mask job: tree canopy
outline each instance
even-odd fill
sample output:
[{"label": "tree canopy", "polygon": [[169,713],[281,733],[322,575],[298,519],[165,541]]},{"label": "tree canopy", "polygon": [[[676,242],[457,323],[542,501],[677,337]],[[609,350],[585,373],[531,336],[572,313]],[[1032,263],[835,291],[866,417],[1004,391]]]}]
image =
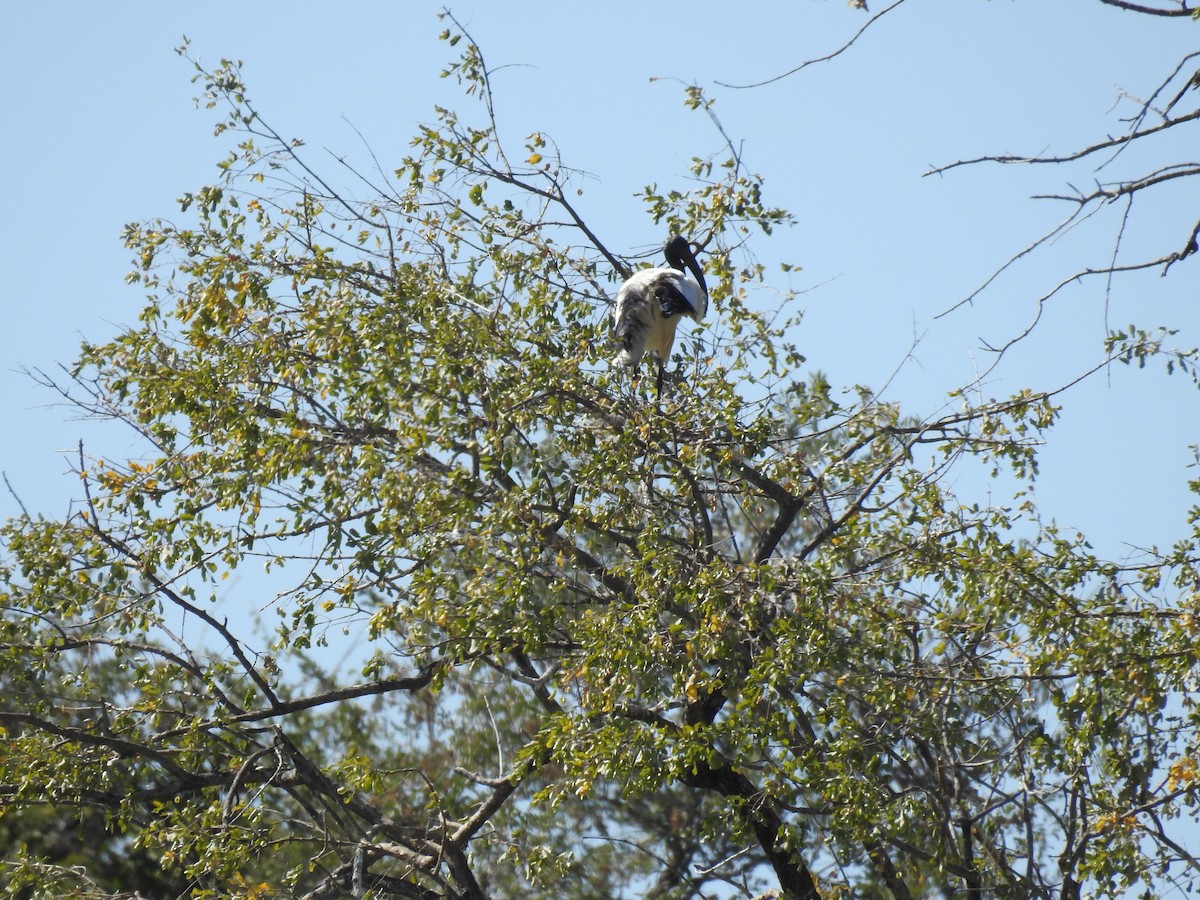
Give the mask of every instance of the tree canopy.
[{"label": "tree canopy", "polygon": [[[438,109],[398,163],[328,172],[258,111],[234,61],[194,70],[227,152],[218,181],[183,195],[178,217],[129,225],[124,236],[145,303],[138,325],[88,345],[57,389],[85,412],[133,427],[138,449],[119,459],[79,449],[80,504],[70,517],[21,516],[0,528],[1,835],[5,850],[0,882],[11,896],[565,897],[1120,896],[1193,884],[1200,864],[1187,847],[1197,822],[1198,531],[1163,552],[1120,563],[1097,556],[1085,537],[1043,521],[1032,498],[1039,442],[1056,423],[1070,383],[989,396],[984,381],[955,387],[952,410],[922,416],[864,387],[835,391],[795,345],[800,298],[784,291],[770,308],[747,289],[772,278],[754,249],[791,223],[729,138],[721,155],[693,158],[687,190],[648,184],[641,195],[649,220],[699,246],[713,302],[704,329],[682,329],[664,391],[610,366],[609,306],[623,277],[647,263],[590,226],[574,204],[583,179],[547,134],[502,141],[483,52],[449,14],[443,38],[456,55],[444,73],[463,87],[465,110]],[[1194,354],[1166,350],[1159,333],[1114,330],[1096,367],[1161,357],[1190,373]],[[956,496],[950,473],[979,472],[1012,490],[1003,499]],[[1081,211],[1177,178],[1174,166],[1143,183],[1078,197]],[[1179,90],[1165,123],[1196,120],[1183,64],[1163,84]],[[1180,265],[1196,250],[1196,235],[1147,266]],[[690,85],[685,104],[712,117],[712,99]],[[1166,125],[1139,120],[1129,141]]]}]

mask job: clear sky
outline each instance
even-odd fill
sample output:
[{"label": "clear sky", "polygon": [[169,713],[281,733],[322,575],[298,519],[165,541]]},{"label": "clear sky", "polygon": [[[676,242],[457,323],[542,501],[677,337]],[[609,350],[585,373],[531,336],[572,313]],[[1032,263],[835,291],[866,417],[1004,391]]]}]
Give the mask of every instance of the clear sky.
[{"label": "clear sky", "polygon": [[[1121,130],[1122,94],[1145,96],[1195,44],[1199,24],[1137,16],[1084,0],[910,0],[875,24],[849,52],[764,88],[731,91],[714,83],[757,81],[840,47],[867,20],[841,0],[769,2],[465,2],[453,7],[494,68],[499,118],[510,138],[540,129],[556,141],[567,164],[592,173],[579,206],[611,248],[639,252],[662,239],[632,194],[647,182],[684,186],[689,158],[718,151],[721,140],[704,117],[683,109],[680,79],[710,87],[721,120],[751,168],[766,175],[769,201],[792,209],[799,225],[757,245],[761,258],[798,262],[804,270],[775,278],[778,287],[807,290],[799,344],[834,384],[881,386],[923,336],[887,393],[921,416],[938,412],[948,392],[991,362],[981,342],[1001,343],[1033,317],[1037,298],[1080,267],[1108,263],[1117,227],[1114,213],[1098,217],[1003,276],[969,308],[935,319],[1069,211],[1030,194],[1063,192],[1069,177],[1080,187],[1140,165],[1188,159],[1189,148],[1125,154],[1110,170],[976,167],[923,179],[928,167],[986,153],[1065,152]],[[453,51],[441,42],[436,3],[28,2],[8,4],[0,40],[5,188],[0,230],[6,324],[0,335],[0,466],[30,510],[61,514],[78,488],[60,452],[84,437],[93,453],[136,452],[133,433],[79,422],[20,371],[70,364],[80,339],[102,340],[136,317],[142,297],[122,282],[130,260],[119,239],[124,222],[177,214],[176,197],[213,180],[226,145],[211,137],[212,115],[194,109],[190,66],[172,51],[185,33],[204,59],[240,58],[256,108],[281,132],[369,165],[364,140],[386,168],[399,162],[415,124],[432,118],[433,104],[471,106],[439,72]],[[1103,550],[1120,555],[1123,543],[1165,543],[1184,529],[1191,444],[1196,442],[1200,394],[1186,379],[1118,368],[1066,397],[1067,414],[1046,451],[1038,491],[1045,516],[1094,534]],[[1037,336],[1007,358],[990,386],[992,393],[1057,384],[1098,357],[1106,323],[1179,326],[1181,345],[1200,344],[1197,261],[1187,261],[1162,279],[1153,274],[1115,280],[1107,305],[1101,280],[1064,291],[1050,303]],[[1196,187],[1183,183],[1138,203],[1121,249],[1129,260],[1180,246],[1200,208]],[[962,499],[986,502],[985,486],[967,479]],[[7,490],[0,491],[0,516],[18,509]]]}]

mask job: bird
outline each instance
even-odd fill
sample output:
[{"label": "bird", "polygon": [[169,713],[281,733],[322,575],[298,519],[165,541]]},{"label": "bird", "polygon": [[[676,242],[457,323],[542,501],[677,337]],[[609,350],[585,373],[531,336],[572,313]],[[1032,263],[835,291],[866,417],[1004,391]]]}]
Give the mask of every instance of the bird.
[{"label": "bird", "polygon": [[[640,270],[632,274],[618,290],[613,313],[614,333],[622,348],[612,361],[613,366],[635,369],[646,352],[653,353],[658,359],[657,394],[661,397],[663,370],[669,358],[680,317],[685,315],[700,323],[707,312],[708,292],[703,273],[687,240],[674,234],[665,242],[664,253],[668,266]],[[685,267],[694,275],[694,280],[685,274]]]}]

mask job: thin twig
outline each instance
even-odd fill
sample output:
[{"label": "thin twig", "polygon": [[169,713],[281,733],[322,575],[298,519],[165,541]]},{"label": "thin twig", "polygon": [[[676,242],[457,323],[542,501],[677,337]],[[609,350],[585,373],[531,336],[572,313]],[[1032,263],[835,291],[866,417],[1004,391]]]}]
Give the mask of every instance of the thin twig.
[{"label": "thin twig", "polygon": [[744,84],[734,84],[718,81],[714,82],[723,87],[735,89],[749,89],[763,86],[776,82],[792,75],[811,65],[831,60],[849,49],[861,36],[868,28],[889,12],[901,5],[906,0],[897,0],[893,4],[874,15],[841,47],[825,56],[808,60],[793,68],[781,74],[756,83]]},{"label": "thin twig", "polygon": [[1123,10],[1136,12],[1149,15],[1168,17],[1189,17],[1193,16],[1193,10],[1188,9],[1185,4],[1181,3],[1181,8],[1177,10],[1162,10],[1123,0],[1100,0],[1100,2]]},{"label": "thin twig", "polygon": [[7,476],[7,472],[0,472],[0,476],[2,476],[5,485],[9,492],[16,501],[21,510],[23,517],[27,519],[30,518],[29,514],[23,502],[11,484]]}]

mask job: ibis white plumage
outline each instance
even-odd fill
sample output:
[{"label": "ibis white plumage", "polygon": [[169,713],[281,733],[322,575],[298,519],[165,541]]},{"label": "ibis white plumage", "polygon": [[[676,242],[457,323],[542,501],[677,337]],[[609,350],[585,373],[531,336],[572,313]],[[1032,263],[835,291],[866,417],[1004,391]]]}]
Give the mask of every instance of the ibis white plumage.
[{"label": "ibis white plumage", "polygon": [[[618,292],[613,314],[615,335],[623,348],[613,360],[613,365],[635,369],[646,352],[654,353],[658,362],[657,385],[661,395],[663,367],[669,358],[680,316],[687,316],[700,323],[707,311],[708,295],[703,273],[686,239],[673,235],[664,246],[664,253],[669,267],[651,268],[637,271],[624,282]],[[684,273],[685,266],[694,275],[694,280]]]}]

